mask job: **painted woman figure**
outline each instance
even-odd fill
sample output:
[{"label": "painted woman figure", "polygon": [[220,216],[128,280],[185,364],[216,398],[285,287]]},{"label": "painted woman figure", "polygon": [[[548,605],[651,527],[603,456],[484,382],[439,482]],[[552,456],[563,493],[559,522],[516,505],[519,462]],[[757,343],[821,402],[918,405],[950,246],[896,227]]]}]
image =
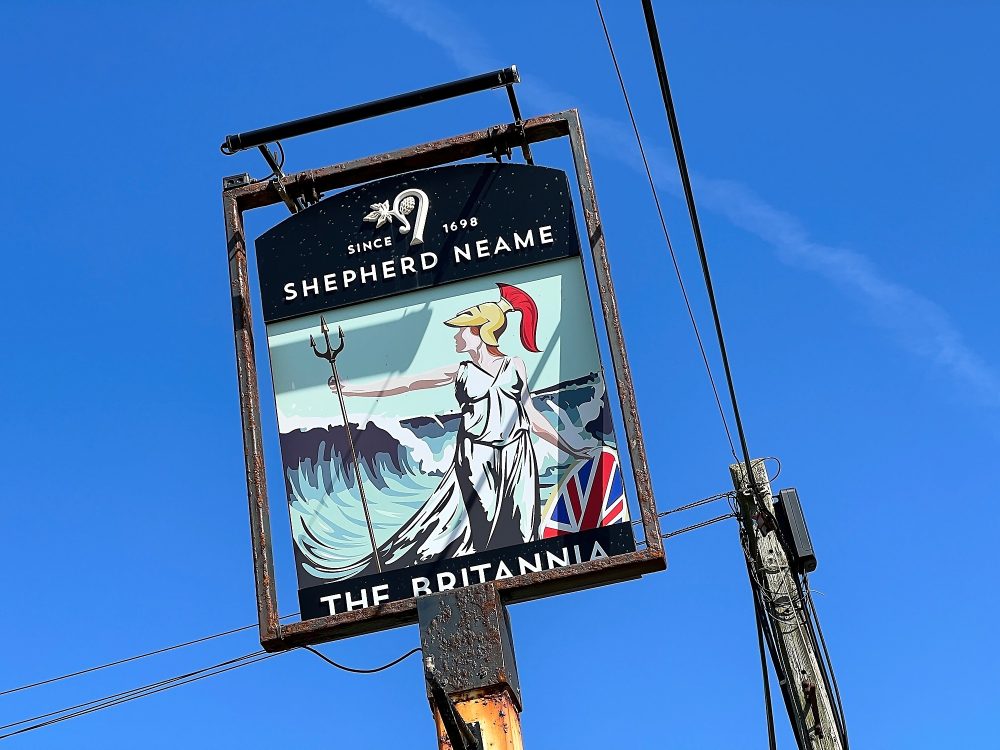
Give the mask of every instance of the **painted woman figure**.
[{"label": "painted woman figure", "polygon": [[[501,352],[499,339],[506,329],[508,316],[515,311],[521,314],[520,336],[525,349],[539,353],[536,343],[537,307],[529,295],[517,287],[499,283],[500,301],[482,303],[459,313],[444,324],[458,329],[455,335],[456,351],[469,359],[421,374],[398,376],[373,388],[341,382],[341,393],[346,396],[384,397],[424,389],[453,386],[461,414],[453,462],[437,488],[409,521],[380,546],[378,553],[383,569],[394,569],[533,541],[538,537],[539,513],[538,467],[530,436],[532,432],[573,457],[585,457],[586,447],[569,445],[531,402],[524,361]],[[375,571],[371,559],[350,566],[362,575]]]}]

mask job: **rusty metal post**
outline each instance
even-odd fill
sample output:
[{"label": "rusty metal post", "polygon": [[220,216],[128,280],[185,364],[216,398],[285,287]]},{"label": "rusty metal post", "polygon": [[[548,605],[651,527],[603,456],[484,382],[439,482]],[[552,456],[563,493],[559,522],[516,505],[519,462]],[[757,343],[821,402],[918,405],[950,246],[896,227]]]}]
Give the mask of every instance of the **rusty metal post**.
[{"label": "rusty metal post", "polygon": [[428,695],[437,730],[439,750],[463,750],[468,747],[483,750],[523,750],[520,720],[521,699],[508,614],[493,584],[488,583],[421,597],[417,601],[418,616]]}]

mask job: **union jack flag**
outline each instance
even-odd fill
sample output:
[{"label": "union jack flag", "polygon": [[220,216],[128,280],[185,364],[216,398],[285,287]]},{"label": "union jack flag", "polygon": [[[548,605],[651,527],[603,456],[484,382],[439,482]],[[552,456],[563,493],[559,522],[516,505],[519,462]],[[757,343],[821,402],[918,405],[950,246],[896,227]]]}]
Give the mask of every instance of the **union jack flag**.
[{"label": "union jack flag", "polygon": [[567,478],[554,489],[542,513],[541,538],[551,538],[609,525],[630,520],[622,476],[616,452],[604,446],[601,452],[577,465]]}]

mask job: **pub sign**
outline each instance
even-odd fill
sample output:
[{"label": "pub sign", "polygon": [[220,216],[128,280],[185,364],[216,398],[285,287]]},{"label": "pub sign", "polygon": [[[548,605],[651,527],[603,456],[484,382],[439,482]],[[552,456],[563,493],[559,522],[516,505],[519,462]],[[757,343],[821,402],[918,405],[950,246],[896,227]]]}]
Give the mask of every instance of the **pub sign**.
[{"label": "pub sign", "polygon": [[284,220],[256,240],[257,264],[278,421],[282,473],[289,507],[302,620],[332,617],[463,586],[525,576],[635,552],[626,481],[597,338],[567,175],[555,168],[508,163],[465,163],[420,170],[373,181],[339,192]]}]

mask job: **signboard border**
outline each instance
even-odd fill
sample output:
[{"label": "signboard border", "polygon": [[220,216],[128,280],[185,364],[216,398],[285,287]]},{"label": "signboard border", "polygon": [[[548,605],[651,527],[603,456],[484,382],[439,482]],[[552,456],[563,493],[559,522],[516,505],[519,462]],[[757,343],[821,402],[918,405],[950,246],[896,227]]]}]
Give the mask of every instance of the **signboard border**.
[{"label": "signboard border", "polygon": [[[565,137],[569,140],[597,282],[596,288],[605,323],[646,546],[633,552],[496,581],[494,586],[506,602],[514,602],[636,578],[643,574],[665,569],[666,562],[642,435],[587,151],[578,112],[573,109],[529,119],[521,123],[507,124],[287,176],[282,182],[289,193],[313,195],[411,171],[453,163],[465,159],[508,152],[511,147]],[[274,569],[253,327],[253,312],[243,212],[283,201],[269,181],[260,181],[223,190],[238,379],[260,639],[263,649],[274,652],[414,623],[417,619],[417,601],[414,597],[326,617],[287,624],[280,623]]]}]

